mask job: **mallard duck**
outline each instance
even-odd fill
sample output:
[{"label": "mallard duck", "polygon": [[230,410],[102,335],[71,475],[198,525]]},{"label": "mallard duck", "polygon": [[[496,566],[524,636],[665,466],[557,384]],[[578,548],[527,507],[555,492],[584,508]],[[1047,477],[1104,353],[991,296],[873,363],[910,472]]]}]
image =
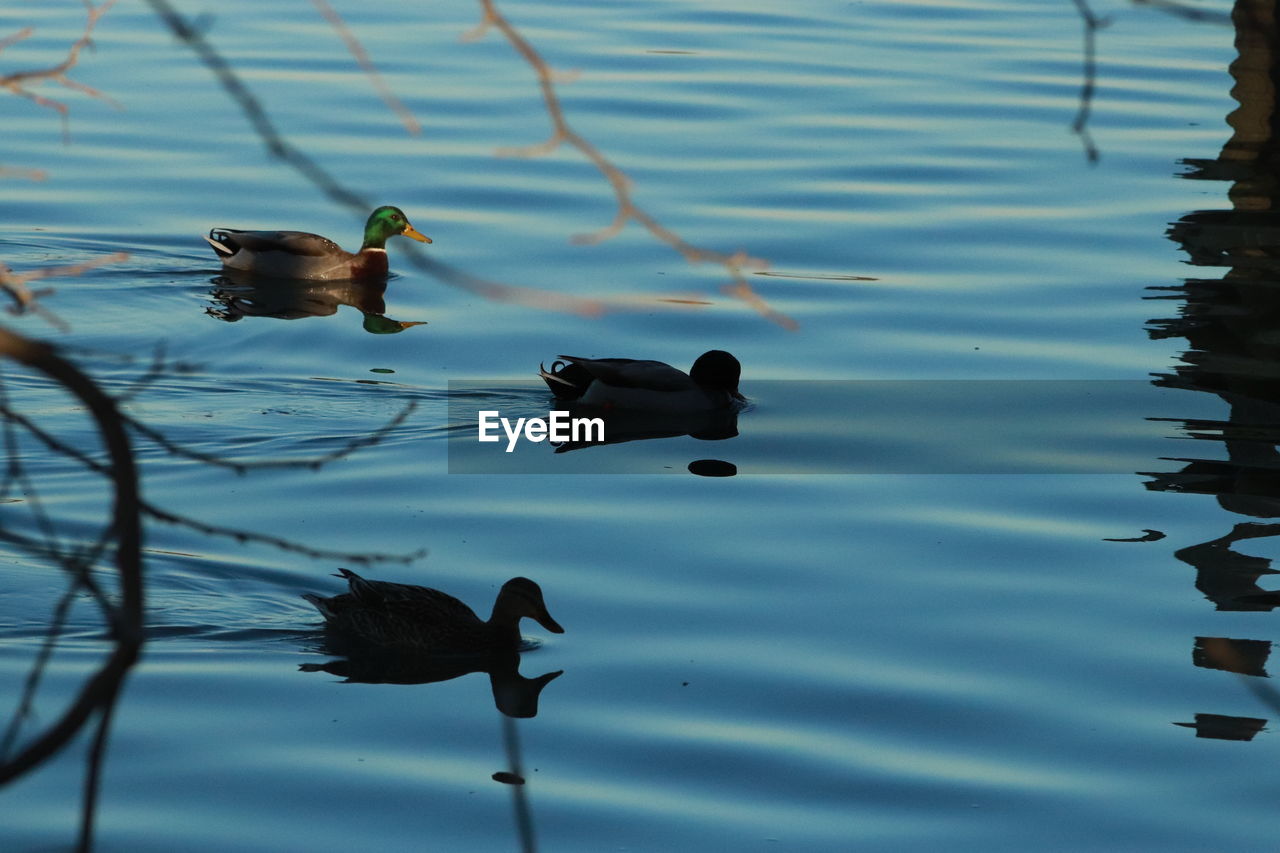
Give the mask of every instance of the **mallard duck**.
[{"label": "mallard duck", "polygon": [[532,618],[549,631],[563,634],[563,628],[548,614],[540,587],[528,578],[516,577],[506,582],[499,591],[489,621],[483,621],[463,602],[441,591],[421,586],[381,581],[369,581],[344,567],[335,576],[348,580],[349,593],[327,598],[312,594],[303,595],[323,616],[328,627],[356,641],[390,650],[425,653],[486,654],[517,651],[521,641],[518,625],[522,617]]},{"label": "mallard duck", "polygon": [[540,364],[540,375],[558,400],[596,407],[684,413],[728,408],[744,400],[738,389],[741,367],[737,359],[726,351],[713,350],[700,355],[687,374],[663,362],[614,358],[592,359],[559,355],[549,371]]},{"label": "mallard duck", "polygon": [[402,210],[392,206],[382,206],[373,211],[366,222],[363,244],[357,253],[347,252],[331,240],[315,234],[293,231],[248,231],[226,228],[213,228],[206,238],[220,258],[225,269],[269,277],[322,281],[379,278],[387,276],[388,266],[385,242],[390,236],[403,235],[420,242],[431,243],[430,239],[413,228]]}]

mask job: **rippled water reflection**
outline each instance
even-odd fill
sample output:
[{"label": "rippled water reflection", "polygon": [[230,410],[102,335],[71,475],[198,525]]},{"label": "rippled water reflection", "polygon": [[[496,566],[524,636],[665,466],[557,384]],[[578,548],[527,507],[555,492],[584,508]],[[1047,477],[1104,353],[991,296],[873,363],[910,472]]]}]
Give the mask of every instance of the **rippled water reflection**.
[{"label": "rippled water reflection", "polygon": [[[96,832],[99,850],[506,849],[583,850],[1270,850],[1275,795],[1267,751],[1280,701],[1267,687],[1276,488],[1273,311],[1272,3],[1100,4],[1090,80],[1082,7],[1068,1],[770,5],[757,2],[475,3],[422,10],[335,2],[336,28],[321,4],[148,2],[105,8],[73,68],[10,82],[68,111],[7,89],[0,157],[0,261],[17,274],[98,263],[29,283],[70,331],[32,314],[5,321],[26,335],[54,338],[156,436],[134,435],[146,502],[147,644],[113,719]],[[547,411],[535,366],[563,352],[658,359],[682,366],[712,347],[737,355],[749,404],[726,430],[639,424],[634,440],[556,453],[545,445],[521,449],[522,470],[475,476],[455,471],[468,429],[456,406],[484,402],[519,416]],[[527,624],[520,663],[421,667],[348,655],[328,645],[302,593],[338,590],[331,572],[362,559],[366,576],[441,587],[483,613],[510,576],[536,579],[565,635]],[[215,225],[312,230],[353,248],[369,208],[395,203],[435,242],[421,251],[393,244],[386,284],[292,286],[227,278],[199,236]],[[39,535],[33,490],[71,549],[95,540],[110,494],[38,438],[6,439],[6,456],[32,475],[0,495],[4,531]],[[59,849],[76,837],[85,739],[0,793],[0,848]],[[6,545],[0,631],[0,693],[15,705],[63,587],[42,558]],[[58,67],[85,29],[85,6],[71,1],[0,10],[0,74]],[[96,603],[74,600],[25,737],[55,717],[106,652]],[[40,377],[6,367],[2,402],[88,454],[101,453],[84,413]],[[355,38],[379,75],[370,76],[345,39]],[[1088,88],[1087,134],[1072,132]]]}]

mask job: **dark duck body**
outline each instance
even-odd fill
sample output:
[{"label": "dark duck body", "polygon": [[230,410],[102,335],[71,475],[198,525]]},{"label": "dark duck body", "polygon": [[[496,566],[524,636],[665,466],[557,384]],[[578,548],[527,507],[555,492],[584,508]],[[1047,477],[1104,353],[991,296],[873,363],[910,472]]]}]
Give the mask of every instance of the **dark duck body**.
[{"label": "dark duck body", "polygon": [[519,623],[522,618],[532,618],[549,631],[563,634],[563,628],[548,614],[540,587],[531,580],[519,577],[507,581],[499,591],[489,621],[481,620],[471,608],[456,598],[438,590],[421,586],[381,581],[370,581],[347,569],[339,569],[338,577],[348,580],[349,593],[327,598],[312,594],[303,595],[323,616],[329,629],[366,646],[401,652],[486,655],[517,652],[521,642]]},{"label": "dark duck body", "polygon": [[719,349],[702,354],[687,373],[663,362],[617,358],[593,359],[559,355],[549,371],[540,365],[539,374],[557,400],[604,409],[678,413],[689,413],[732,408],[745,400],[738,390],[741,366],[733,355]]}]

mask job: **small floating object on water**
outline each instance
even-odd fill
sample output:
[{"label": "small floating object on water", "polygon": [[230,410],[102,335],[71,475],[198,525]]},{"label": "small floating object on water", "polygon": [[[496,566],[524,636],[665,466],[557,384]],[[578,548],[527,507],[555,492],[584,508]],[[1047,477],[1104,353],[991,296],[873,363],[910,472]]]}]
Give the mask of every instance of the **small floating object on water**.
[{"label": "small floating object on water", "polygon": [[562,634],[564,629],[548,614],[540,587],[529,579],[517,577],[507,581],[499,591],[489,621],[481,620],[470,607],[452,596],[429,587],[381,581],[370,581],[347,569],[340,569],[336,576],[348,580],[350,592],[328,598],[308,593],[301,596],[318,609],[329,628],[368,645],[394,650],[422,653],[477,655],[512,653],[519,649],[521,641],[518,625],[522,618],[532,618],[549,631]]},{"label": "small floating object on water", "polygon": [[549,371],[540,363],[540,375],[558,400],[607,409],[615,408],[661,412],[694,412],[729,408],[746,400],[738,391],[741,368],[739,361],[727,351],[713,350],[702,354],[693,364],[688,374],[663,362],[617,358],[593,359],[559,355]]},{"label": "small floating object on water", "polygon": [[499,771],[492,774],[491,778],[495,781],[505,784],[516,785],[522,785],[526,784],[526,780],[521,775],[506,771]]},{"label": "small floating object on water", "polygon": [[692,461],[687,465],[687,470],[694,475],[706,477],[730,477],[737,475],[737,467],[732,463],[722,460],[706,459]]},{"label": "small floating object on water", "polygon": [[1157,530],[1149,529],[1143,529],[1144,535],[1140,537],[1120,538],[1104,538],[1103,541],[1116,542],[1152,542],[1165,538],[1166,534]]},{"label": "small floating object on water", "polygon": [[206,238],[220,258],[225,269],[269,277],[319,281],[382,278],[389,273],[385,242],[390,237],[402,235],[427,244],[433,241],[413,228],[400,208],[384,206],[373,211],[367,220],[362,246],[357,253],[347,252],[331,240],[316,234],[294,231],[250,231],[214,227]]}]

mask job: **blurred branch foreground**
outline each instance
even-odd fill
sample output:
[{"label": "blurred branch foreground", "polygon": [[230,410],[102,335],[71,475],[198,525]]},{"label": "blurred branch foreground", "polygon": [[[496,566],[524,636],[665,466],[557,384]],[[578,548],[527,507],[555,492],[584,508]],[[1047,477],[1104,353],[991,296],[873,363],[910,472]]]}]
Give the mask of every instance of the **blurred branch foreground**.
[{"label": "blurred branch foreground", "polygon": [[[91,850],[99,782],[113,710],[126,676],[139,657],[144,640],[144,585],[141,560],[143,519],[183,526],[203,534],[274,547],[310,558],[367,564],[382,561],[412,562],[424,554],[348,553],[317,548],[271,534],[215,525],[162,508],[142,498],[130,433],[170,454],[244,474],[257,469],[286,467],[316,469],[381,441],[416,409],[412,401],[381,427],[360,434],[323,455],[292,459],[241,461],[186,447],[120,409],[118,405],[171,368],[161,357],[125,392],[113,398],[49,344],[34,341],[0,327],[0,368],[14,362],[23,372],[37,374],[72,398],[73,408],[84,412],[93,424],[88,437],[69,442],[40,422],[48,407],[35,416],[21,412],[16,391],[38,386],[10,382],[0,369],[0,437],[6,457],[0,472],[0,544],[38,565],[50,565],[62,573],[66,582],[46,620],[43,636],[16,700],[13,715],[0,734],[0,787],[21,777],[63,749],[91,720],[95,722],[84,779],[78,851]],[[104,628],[100,636],[110,645],[104,659],[57,717],[31,734],[26,731],[42,719],[36,708],[37,694],[75,606],[84,601],[98,608]],[[45,481],[28,470],[31,459],[69,462],[83,474],[72,481],[77,493],[90,495],[98,482],[106,483],[107,507],[101,529],[69,534],[40,495]]]},{"label": "blurred branch foreground", "polygon": [[[89,850],[101,761],[114,705],[129,669],[136,663],[143,641],[143,585],[141,561],[141,533],[137,471],[124,421],[112,399],[75,366],[55,353],[53,348],[0,328],[0,355],[45,375],[82,403],[94,422],[110,463],[106,469],[113,492],[110,518],[93,546],[62,552],[46,530],[43,541],[0,527],[0,538],[29,552],[53,555],[68,577],[68,586],[58,604],[41,652],[28,680],[22,704],[0,742],[0,786],[23,775],[64,747],[95,713],[98,721],[88,759],[79,850]],[[8,755],[24,717],[30,713],[34,692],[67,610],[80,592],[89,592],[101,609],[113,650],[63,714],[13,756]],[[106,552],[115,569],[119,595],[106,596],[89,571]],[[25,477],[11,453],[0,487],[0,496],[21,485]],[[14,425],[6,420],[5,444],[11,444]]]}]

